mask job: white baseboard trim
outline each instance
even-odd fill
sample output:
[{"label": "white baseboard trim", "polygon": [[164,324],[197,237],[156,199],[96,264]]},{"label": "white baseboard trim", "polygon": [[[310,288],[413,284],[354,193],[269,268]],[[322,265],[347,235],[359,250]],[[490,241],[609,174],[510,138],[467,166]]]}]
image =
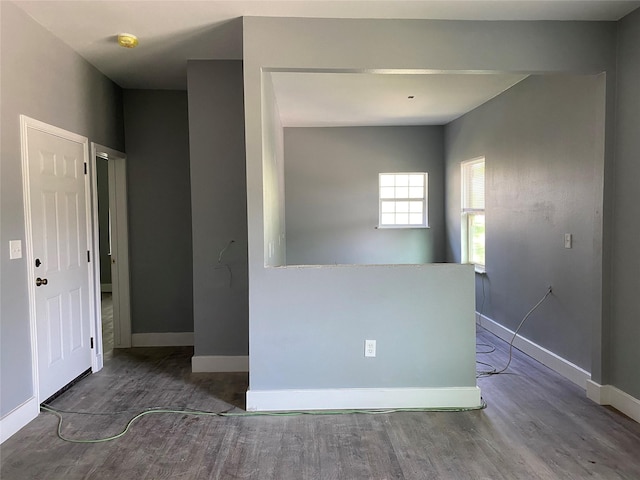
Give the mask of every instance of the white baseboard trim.
[{"label": "white baseboard trim", "polygon": [[39,412],[38,402],[34,396],[17,407],[0,419],[0,443],[4,443],[9,438],[38,416]]},{"label": "white baseboard trim", "polygon": [[137,333],[131,335],[131,343],[132,347],[149,347],[172,346],[194,346],[194,332],[167,332],[165,333]]},{"label": "white baseboard trim", "polygon": [[112,292],[112,284],[110,283],[108,284],[101,284],[101,292]]},{"label": "white baseboard trim", "polygon": [[248,390],[246,397],[247,411],[292,411],[315,410],[365,409],[410,408],[430,408],[447,407],[470,408],[479,407],[481,403],[480,391],[479,387],[452,387],[448,388],[356,388],[334,389],[285,390]]},{"label": "white baseboard trim", "polygon": [[[582,388],[586,389],[587,380],[590,380],[591,374],[587,371],[539,345],[519,335],[518,335],[513,343],[514,347],[545,365]],[[505,341],[510,342],[513,336],[514,332],[491,319],[483,315],[476,314],[479,324],[484,328]]]},{"label": "white baseboard trim", "polygon": [[586,386],[587,397],[600,405],[610,405],[631,418],[640,423],[640,400],[617,388],[611,385],[601,385],[591,380],[588,380]]},{"label": "white baseboard trim", "polygon": [[215,372],[249,372],[249,358],[246,354],[245,356],[192,356],[192,372],[196,373]]}]

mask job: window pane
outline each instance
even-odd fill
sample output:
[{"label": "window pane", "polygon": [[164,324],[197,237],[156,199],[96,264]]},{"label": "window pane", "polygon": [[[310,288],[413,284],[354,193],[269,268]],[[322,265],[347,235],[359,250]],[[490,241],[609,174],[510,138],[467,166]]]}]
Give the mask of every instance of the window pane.
[{"label": "window pane", "polygon": [[396,224],[401,225],[405,225],[409,224],[409,214],[407,213],[400,213],[396,214]]},{"label": "window pane", "polygon": [[396,187],[396,198],[409,198],[409,188],[407,187]]},{"label": "window pane", "polygon": [[389,201],[383,201],[381,204],[381,212],[384,213],[394,213],[395,211],[395,202]]},{"label": "window pane", "polygon": [[391,225],[395,224],[395,214],[391,213],[383,213],[381,216],[381,224],[386,225]]},{"label": "window pane", "polygon": [[380,192],[381,199],[382,198],[396,198],[395,195],[395,191],[394,187],[381,187]]},{"label": "window pane", "polygon": [[410,187],[409,190],[409,194],[408,198],[423,198],[424,196],[424,192],[423,187]]},{"label": "window pane", "polygon": [[423,209],[423,203],[421,202],[412,201],[411,203],[410,201],[410,212],[415,213],[422,213]]},{"label": "window pane", "polygon": [[417,213],[411,213],[410,216],[410,224],[415,225],[422,225],[423,223],[423,216],[421,213],[415,214]]},{"label": "window pane", "polygon": [[409,175],[405,174],[400,174],[396,175],[396,186],[409,186]]},{"label": "window pane", "polygon": [[396,202],[396,212],[405,213],[409,212],[409,202],[403,201],[398,201],[400,202]]},{"label": "window pane", "polygon": [[424,186],[424,174],[415,174],[410,176],[410,186],[416,186],[420,187]]},{"label": "window pane", "polygon": [[395,184],[395,175],[389,174],[380,174],[380,186],[394,186]]},{"label": "window pane", "polygon": [[485,166],[484,159],[463,164],[463,203],[462,207],[466,209],[485,209],[484,199],[485,195]]},{"label": "window pane", "polygon": [[470,262],[479,265],[485,265],[485,218],[484,214],[471,214],[468,216],[469,226],[469,236],[470,246],[469,250]]}]

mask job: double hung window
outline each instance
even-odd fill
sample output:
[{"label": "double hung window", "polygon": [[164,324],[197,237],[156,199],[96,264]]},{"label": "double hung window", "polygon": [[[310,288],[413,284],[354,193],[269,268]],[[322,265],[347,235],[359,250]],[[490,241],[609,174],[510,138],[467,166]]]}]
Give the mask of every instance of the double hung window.
[{"label": "double hung window", "polygon": [[427,205],[428,173],[380,173],[379,178],[379,226],[385,228],[397,228],[428,227]]}]

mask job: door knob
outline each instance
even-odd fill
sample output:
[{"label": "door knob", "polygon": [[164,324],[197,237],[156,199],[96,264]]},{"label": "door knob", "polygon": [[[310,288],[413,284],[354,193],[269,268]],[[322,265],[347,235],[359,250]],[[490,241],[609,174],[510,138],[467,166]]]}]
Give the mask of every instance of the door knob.
[{"label": "door knob", "polygon": [[46,279],[47,278],[43,279],[39,277],[36,280],[36,286],[46,285],[48,284],[48,280]]}]

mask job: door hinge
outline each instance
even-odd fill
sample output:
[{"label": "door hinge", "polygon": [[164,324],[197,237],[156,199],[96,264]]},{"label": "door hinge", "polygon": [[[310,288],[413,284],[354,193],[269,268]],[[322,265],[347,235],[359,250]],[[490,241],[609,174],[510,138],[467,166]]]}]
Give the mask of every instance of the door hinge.
[{"label": "door hinge", "polygon": [[94,339],[92,336],[90,339],[90,348],[93,349],[94,347]]},{"label": "door hinge", "polygon": [[86,176],[87,172],[87,164],[85,161],[84,166],[84,173]]},{"label": "door hinge", "polygon": [[91,261],[90,251],[88,249],[87,254],[87,260],[89,264]]}]

